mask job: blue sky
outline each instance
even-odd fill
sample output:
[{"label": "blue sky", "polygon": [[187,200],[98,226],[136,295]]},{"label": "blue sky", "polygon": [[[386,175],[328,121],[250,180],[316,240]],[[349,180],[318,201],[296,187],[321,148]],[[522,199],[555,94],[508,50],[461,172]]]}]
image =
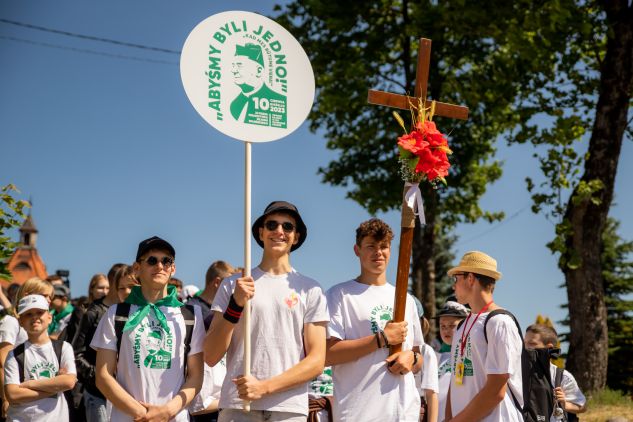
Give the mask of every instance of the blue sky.
[{"label": "blue sky", "polygon": [[[15,183],[22,191],[21,199],[34,198],[33,216],[39,231],[38,248],[50,273],[61,268],[70,270],[73,295],[85,294],[90,277],[96,272],[106,272],[113,262],[132,262],[139,241],[153,235],[165,237],[177,250],[177,276],[189,284],[203,285],[204,272],[211,262],[220,258],[241,266],[243,261],[243,144],[219,133],[200,118],[186,98],[180,79],[177,55],[123,47],[0,23],[0,137],[1,147],[0,184]],[[322,184],[316,170],[337,156],[325,148],[325,139],[308,131],[305,124],[292,135],[280,141],[253,145],[252,212],[254,220],[271,200],[282,199],[296,203],[308,227],[307,241],[292,257],[293,266],[317,280],[326,288],[358,275],[358,263],[352,251],[356,225],[371,216],[357,204],[345,198],[345,190]],[[515,312],[524,327],[540,313],[559,321],[565,314],[558,306],[566,301],[565,291],[557,287],[564,281],[546,244],[554,235],[553,223],[529,211],[530,199],[524,184],[525,176],[540,177],[531,146],[508,147],[500,142],[497,157],[504,161],[504,177],[490,188],[482,201],[483,208],[505,211],[510,218],[499,224],[480,223],[458,227],[457,256],[475,248],[495,256],[504,275],[495,292],[497,302]],[[270,15],[274,1],[235,0],[231,2],[154,0],[91,2],[74,0],[44,1],[3,0],[0,10],[0,18],[71,32],[180,51],[189,32],[206,17],[225,10],[244,10]],[[623,146],[612,215],[622,221],[621,236],[633,239],[633,202],[624,184],[633,178],[631,141]],[[396,228],[400,222],[398,212],[378,215]],[[395,280],[396,252],[389,269],[390,280]],[[260,248],[253,242],[253,263],[260,259]]]}]

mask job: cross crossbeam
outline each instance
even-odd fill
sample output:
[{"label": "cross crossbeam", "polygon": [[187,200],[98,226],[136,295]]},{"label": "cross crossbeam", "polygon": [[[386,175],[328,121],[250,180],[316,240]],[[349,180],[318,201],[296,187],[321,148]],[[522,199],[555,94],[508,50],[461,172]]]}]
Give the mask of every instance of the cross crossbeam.
[{"label": "cross crossbeam", "polygon": [[[408,110],[412,107],[416,109],[420,98],[425,99],[427,104],[430,104],[431,100],[427,98],[427,89],[430,63],[431,43],[430,39],[421,38],[418,53],[418,60],[416,70],[416,79],[415,92],[414,96],[403,95],[376,90],[368,90],[368,103],[375,105],[379,105]],[[436,101],[435,110],[435,115],[463,120],[468,120],[468,107],[439,102]]]}]

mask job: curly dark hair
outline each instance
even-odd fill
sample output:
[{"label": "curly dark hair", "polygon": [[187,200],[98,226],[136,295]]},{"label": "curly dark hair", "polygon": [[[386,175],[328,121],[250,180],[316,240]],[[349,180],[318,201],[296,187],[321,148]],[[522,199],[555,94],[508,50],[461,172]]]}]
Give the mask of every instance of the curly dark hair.
[{"label": "curly dark hair", "polygon": [[372,218],[364,222],[356,229],[356,244],[360,246],[363,238],[370,236],[374,238],[375,240],[380,241],[386,240],[390,243],[394,236],[393,232],[389,225],[383,221],[377,218]]}]

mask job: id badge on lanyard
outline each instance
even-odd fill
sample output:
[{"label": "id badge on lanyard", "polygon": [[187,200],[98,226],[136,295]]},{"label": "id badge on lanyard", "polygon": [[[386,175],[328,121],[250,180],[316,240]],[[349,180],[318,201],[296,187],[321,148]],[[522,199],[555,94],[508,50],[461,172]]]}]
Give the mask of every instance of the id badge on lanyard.
[{"label": "id badge on lanyard", "polygon": [[461,361],[457,363],[455,370],[455,375],[456,383],[457,385],[461,385],[463,384],[464,370],[464,365],[463,361]]}]

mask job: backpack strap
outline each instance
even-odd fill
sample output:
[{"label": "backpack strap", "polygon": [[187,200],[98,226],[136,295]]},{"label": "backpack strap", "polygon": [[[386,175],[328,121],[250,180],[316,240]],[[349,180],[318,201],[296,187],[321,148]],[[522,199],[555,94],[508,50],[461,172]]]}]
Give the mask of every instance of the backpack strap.
[{"label": "backpack strap", "polygon": [[497,309],[490,312],[487,316],[484,322],[484,336],[487,344],[488,342],[487,333],[487,329],[486,329],[489,319],[497,315],[501,314],[510,316],[513,320],[518,330],[519,335],[523,344],[524,339],[522,334],[522,330],[518,321],[514,315],[510,312],[504,309]]},{"label": "backpack strap", "polygon": [[19,379],[21,384],[25,379],[24,372],[24,366],[25,347],[24,343],[22,343],[14,348],[13,353],[18,365]]},{"label": "backpack strap", "polygon": [[118,355],[120,351],[121,344],[123,332],[124,327],[129,318],[130,304],[123,302],[115,305],[116,307],[114,326],[115,333],[117,337],[117,349],[116,347],[117,355],[117,362],[118,360]]},{"label": "backpack strap", "polygon": [[58,369],[61,369],[61,361],[62,351],[64,340],[61,340],[57,339],[55,340],[51,340],[53,347],[53,349],[57,358],[58,364]]},{"label": "backpack strap", "polygon": [[195,320],[195,311],[193,305],[185,305],[181,308],[181,312],[183,316],[186,330],[185,332],[184,347],[185,345],[184,354],[184,365],[183,365],[186,377],[187,361],[189,352],[191,348],[191,342]]},{"label": "backpack strap", "polygon": [[[524,341],[521,328],[519,323],[515,316],[510,312],[504,309],[495,309],[488,314],[485,319],[484,324],[484,336],[487,344],[488,343],[487,330],[487,324],[490,319],[491,318],[497,315],[506,315],[510,316],[513,320],[518,330],[519,335],[521,339],[522,352],[525,348],[524,345]],[[525,408],[521,406],[508,383],[508,390],[509,390],[515,405],[523,414]]]},{"label": "backpack strap", "polygon": [[556,367],[556,371],[555,378],[554,387],[560,387],[562,382],[563,374],[564,370],[558,367]]}]

